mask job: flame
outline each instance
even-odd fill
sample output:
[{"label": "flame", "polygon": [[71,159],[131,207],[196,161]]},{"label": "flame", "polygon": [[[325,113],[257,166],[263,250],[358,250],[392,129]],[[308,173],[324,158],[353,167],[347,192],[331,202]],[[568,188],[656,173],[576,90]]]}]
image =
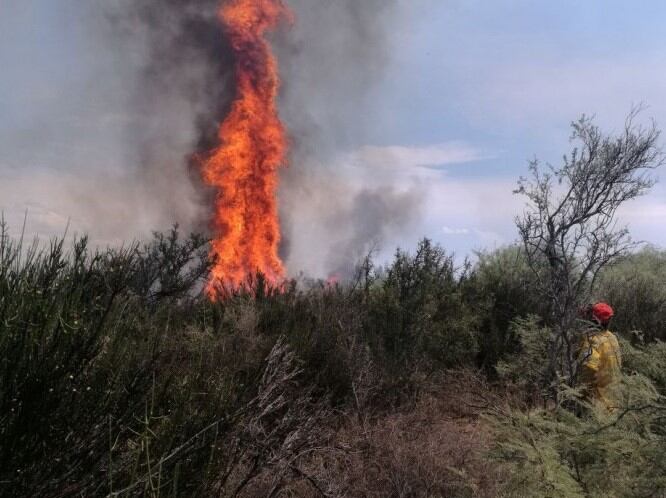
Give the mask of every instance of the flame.
[{"label": "flame", "polygon": [[338,273],[334,273],[329,275],[325,282],[326,287],[333,287],[337,286],[340,282],[340,276]]},{"label": "flame", "polygon": [[236,95],[228,115],[219,128],[220,145],[203,161],[203,180],[217,190],[213,223],[214,237],[210,252],[216,261],[208,285],[208,293],[213,299],[220,285],[238,287],[259,270],[271,284],[281,281],[286,271],[278,254],[280,231],[276,200],[279,168],[285,164],[287,142],[285,129],[279,118],[276,101],[280,82],[277,61],[265,37],[268,31],[276,28],[282,19],[291,20],[291,13],[282,0],[226,0],[219,9],[218,15],[226,30],[236,59],[235,68]]}]

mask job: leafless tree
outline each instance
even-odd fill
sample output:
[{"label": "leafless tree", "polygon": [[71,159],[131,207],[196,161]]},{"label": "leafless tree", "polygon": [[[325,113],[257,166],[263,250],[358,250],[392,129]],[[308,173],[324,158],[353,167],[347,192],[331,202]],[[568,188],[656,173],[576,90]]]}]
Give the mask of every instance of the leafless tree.
[{"label": "leafless tree", "polygon": [[549,346],[549,379],[562,376],[570,383],[574,382],[576,374],[574,324],[577,308],[588,299],[600,270],[636,245],[630,237],[626,227],[617,225],[617,210],[622,204],[647,192],[656,182],[651,172],[665,161],[658,143],[660,132],[653,121],[647,126],[637,124],[636,119],[641,109],[637,107],[630,112],[621,131],[616,134],[603,134],[590,117],[583,116],[572,124],[573,131],[571,139],[576,145],[560,167],[544,166],[536,159],[529,163],[530,178],[520,178],[515,193],[524,195],[528,201],[525,211],[516,221],[529,264],[548,303],[548,315],[546,319],[553,332]]}]

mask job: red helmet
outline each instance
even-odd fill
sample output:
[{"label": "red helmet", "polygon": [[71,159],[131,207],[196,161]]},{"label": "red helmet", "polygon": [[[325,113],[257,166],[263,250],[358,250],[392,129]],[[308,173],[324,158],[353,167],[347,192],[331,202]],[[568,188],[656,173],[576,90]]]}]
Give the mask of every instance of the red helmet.
[{"label": "red helmet", "polygon": [[593,317],[597,319],[601,324],[606,324],[614,316],[614,312],[612,308],[607,303],[599,302],[601,303],[594,304],[591,309]]}]

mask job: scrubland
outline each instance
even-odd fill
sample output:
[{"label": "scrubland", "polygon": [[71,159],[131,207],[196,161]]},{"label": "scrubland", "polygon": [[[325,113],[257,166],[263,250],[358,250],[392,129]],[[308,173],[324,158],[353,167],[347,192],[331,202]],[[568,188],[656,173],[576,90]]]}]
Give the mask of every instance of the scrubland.
[{"label": "scrubland", "polygon": [[369,257],[359,264],[354,279],[333,285],[318,281],[288,282],[277,290],[258,275],[241,290],[227,290],[215,302],[200,293],[209,266],[204,238],[180,236],[177,229],[158,235],[148,244],[93,252],[84,237],[69,244],[55,239],[48,247],[28,246],[2,230],[0,249],[0,490],[1,496],[331,496],[459,497],[528,496],[560,497],[663,496],[666,486],[666,345],[666,252],[647,248],[621,259],[604,270],[595,287],[596,298],[609,300],[618,311],[614,327],[621,338],[625,362],[621,409],[612,414],[600,413],[567,384],[544,386],[543,379],[548,332],[542,318],[543,304],[520,248],[512,246],[476,255],[471,263],[455,264],[459,259],[425,239],[412,254],[397,251],[390,265],[377,268]]}]

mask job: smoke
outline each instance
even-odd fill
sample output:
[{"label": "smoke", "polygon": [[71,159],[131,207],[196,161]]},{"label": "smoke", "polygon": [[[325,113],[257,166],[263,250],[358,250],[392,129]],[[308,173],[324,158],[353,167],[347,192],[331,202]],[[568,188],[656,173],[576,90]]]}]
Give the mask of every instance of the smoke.
[{"label": "smoke", "polygon": [[[34,114],[19,132],[0,136],[5,166],[0,185],[1,209],[18,220],[27,206],[35,231],[45,234],[62,231],[68,219],[76,230],[89,232],[93,239],[104,244],[139,237],[178,221],[185,230],[205,230],[210,217],[210,193],[203,189],[193,157],[210,149],[233,96],[233,60],[215,11],[219,0],[93,0],[83,3],[66,0],[48,21],[72,38],[70,52],[43,55],[53,66],[62,79],[52,79],[46,105],[27,103]],[[290,166],[282,171],[279,198],[283,236],[281,252],[291,273],[302,271],[318,276],[342,271],[372,247],[392,245],[419,214],[419,186],[403,183],[401,191],[392,186],[397,178],[372,172],[377,164],[359,164],[353,152],[381,136],[381,126],[373,114],[375,91],[390,60],[390,35],[399,21],[398,0],[288,0],[296,18],[293,27],[272,36],[282,75],[280,110],[288,129],[291,145]],[[69,67],[84,67],[82,74],[68,75]],[[4,46],[20,46],[21,39],[10,39]],[[7,186],[21,185],[21,192]]]},{"label": "smoke", "polygon": [[[126,33],[146,46],[146,59],[141,71],[141,81],[133,100],[140,112],[153,116],[168,101],[186,101],[191,107],[191,115],[181,117],[181,121],[194,119],[196,134],[195,152],[206,151],[215,145],[218,123],[224,118],[233,94],[233,63],[232,54],[217,15],[220,0],[126,0],[119,9],[118,5],[108,15],[118,34]],[[151,140],[147,140],[147,146],[154,148],[156,144]],[[152,119],[150,124],[159,126]]]},{"label": "smoke", "polygon": [[415,192],[397,192],[391,189],[364,190],[355,196],[352,203],[345,210],[333,214],[330,220],[330,226],[340,226],[347,233],[342,237],[337,237],[331,249],[327,263],[333,274],[345,277],[351,276],[354,270],[354,266],[359,260],[377,250],[394,233],[401,230],[413,220],[413,214],[418,207],[419,199]]},{"label": "smoke", "polygon": [[372,116],[366,114],[370,107],[369,99],[384,76],[390,57],[390,34],[397,20],[398,0],[288,0],[296,15],[296,22],[291,28],[275,37],[275,46],[280,62],[280,69],[283,76],[281,105],[283,118],[288,126],[298,153],[309,155],[337,154],[342,149],[363,145],[368,131],[378,126]]},{"label": "smoke", "polygon": [[146,188],[145,197],[162,199],[162,212],[169,212],[173,220],[184,219],[187,228],[205,232],[208,225],[212,193],[206,191],[201,182],[196,158],[216,145],[218,125],[226,114],[233,96],[233,59],[217,15],[219,0],[124,0],[106,12],[114,33],[144,47],[144,57],[138,73],[138,82],[130,98],[136,116],[128,130],[127,142],[138,154],[137,181]]},{"label": "smoke", "polygon": [[[84,3],[66,0],[56,6],[45,0],[36,1],[43,5],[16,6],[8,17],[0,17],[4,51],[0,50],[0,63],[9,75],[7,90],[0,93],[15,110],[16,117],[3,118],[9,129],[0,131],[0,207],[13,227],[22,222],[24,210],[28,211],[27,233],[49,236],[63,233],[69,221],[70,232],[87,232],[97,244],[112,244],[148,236],[152,230],[163,230],[176,221],[186,230],[205,229],[208,213],[207,200],[191,161],[192,153],[205,148],[231,96],[228,52],[224,36],[215,18],[215,1],[145,0],[92,0]],[[31,33],[38,33],[42,38],[33,40]]]},{"label": "smoke", "polygon": [[[281,110],[292,140],[292,153],[289,168],[283,172],[280,196],[282,227],[284,243],[282,252],[290,269],[303,270],[308,274],[348,276],[356,262],[371,250],[392,249],[419,214],[422,187],[381,169],[382,165],[360,161],[356,151],[381,134],[381,122],[377,120],[375,93],[385,75],[391,54],[391,35],[399,21],[399,3],[395,0],[289,0],[296,14],[296,22],[292,29],[276,37],[275,43],[283,77]],[[400,190],[394,186],[400,180]]]}]

